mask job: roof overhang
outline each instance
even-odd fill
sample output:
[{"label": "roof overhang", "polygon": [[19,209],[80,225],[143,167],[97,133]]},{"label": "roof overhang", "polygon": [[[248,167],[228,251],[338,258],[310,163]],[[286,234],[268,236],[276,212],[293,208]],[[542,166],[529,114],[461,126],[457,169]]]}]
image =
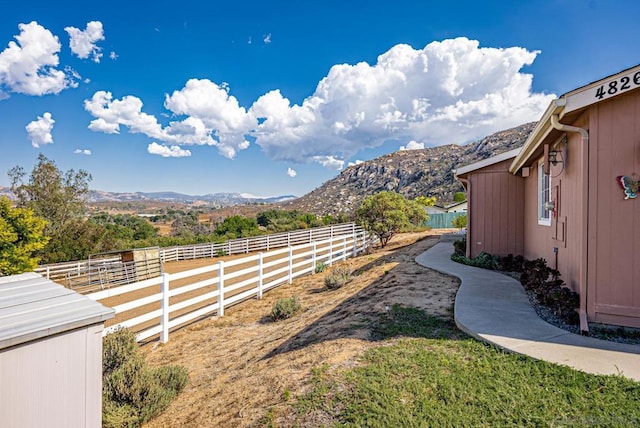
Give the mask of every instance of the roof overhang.
[{"label": "roof overhang", "polygon": [[[554,144],[564,133],[554,128],[551,123],[551,117],[556,114],[559,119],[563,119],[567,122],[573,122],[590,106],[640,88],[640,64],[571,91],[552,101],[527,139],[521,151],[509,167],[509,171],[513,174],[517,174],[522,167],[526,166],[543,154],[542,145],[547,144]],[[617,88],[610,93],[609,88]]]},{"label": "roof overhang", "polygon": [[517,156],[521,149],[522,148],[517,148],[489,158],[483,160],[478,162],[457,168],[454,172],[454,176],[457,178],[463,178],[469,173],[485,167],[493,165],[506,160],[511,159]]}]

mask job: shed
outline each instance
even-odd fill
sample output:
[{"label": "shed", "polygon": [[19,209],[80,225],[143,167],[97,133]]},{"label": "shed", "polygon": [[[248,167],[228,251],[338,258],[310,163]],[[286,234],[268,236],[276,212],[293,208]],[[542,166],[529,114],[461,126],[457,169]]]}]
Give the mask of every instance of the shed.
[{"label": "shed", "polygon": [[0,278],[0,427],[97,427],[101,425],[102,394],[102,334],[104,322],[114,316],[114,310],[42,277],[35,273],[26,273]]}]

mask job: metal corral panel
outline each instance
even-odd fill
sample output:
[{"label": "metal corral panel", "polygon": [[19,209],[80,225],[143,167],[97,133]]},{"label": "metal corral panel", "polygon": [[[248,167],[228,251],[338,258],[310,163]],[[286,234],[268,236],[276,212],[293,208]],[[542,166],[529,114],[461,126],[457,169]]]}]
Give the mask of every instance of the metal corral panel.
[{"label": "metal corral panel", "polygon": [[103,322],[114,316],[114,310],[42,277],[35,273],[26,273],[5,277],[0,277],[0,350],[44,337]]}]

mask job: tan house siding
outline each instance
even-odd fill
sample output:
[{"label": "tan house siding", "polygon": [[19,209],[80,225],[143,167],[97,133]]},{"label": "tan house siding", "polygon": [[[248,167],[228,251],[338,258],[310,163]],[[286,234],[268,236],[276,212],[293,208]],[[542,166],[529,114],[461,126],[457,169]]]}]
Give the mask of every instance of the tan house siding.
[{"label": "tan house siding", "polygon": [[522,254],[523,248],[523,235],[522,231],[523,223],[522,213],[523,207],[523,179],[509,173],[508,169],[511,159],[499,163],[482,168],[469,174],[468,192],[473,195],[469,197],[470,204],[468,214],[469,218],[468,255],[473,258],[484,251],[495,255]]},{"label": "tan house siding", "polygon": [[591,107],[591,142],[589,188],[589,226],[588,283],[588,313],[591,321],[611,323],[640,327],[640,198],[625,200],[623,191],[616,181],[616,176],[640,174],[640,93],[634,92]]}]

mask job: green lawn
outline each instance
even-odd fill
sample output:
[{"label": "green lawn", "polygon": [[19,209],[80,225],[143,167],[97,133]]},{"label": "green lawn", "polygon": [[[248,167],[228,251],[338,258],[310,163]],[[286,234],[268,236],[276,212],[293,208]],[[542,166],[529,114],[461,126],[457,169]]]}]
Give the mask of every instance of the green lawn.
[{"label": "green lawn", "polygon": [[590,375],[568,368],[501,351],[470,338],[459,331],[452,322],[438,319],[412,308],[395,307],[373,328],[372,339],[384,341],[384,346],[377,347],[365,353],[358,367],[342,371],[330,371],[325,367],[315,370],[312,391],[298,398],[294,405],[300,421],[320,421],[324,425],[380,427],[541,426],[603,426],[624,427],[640,425],[640,384],[618,376],[604,376]]}]

